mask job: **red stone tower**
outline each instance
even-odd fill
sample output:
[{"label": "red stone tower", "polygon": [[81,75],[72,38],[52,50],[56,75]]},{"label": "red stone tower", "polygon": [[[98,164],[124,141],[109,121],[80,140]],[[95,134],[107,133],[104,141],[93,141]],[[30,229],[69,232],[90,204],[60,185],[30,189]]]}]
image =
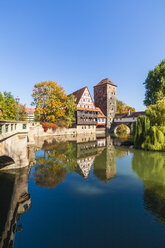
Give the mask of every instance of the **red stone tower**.
[{"label": "red stone tower", "polygon": [[108,130],[110,129],[112,121],[113,121],[116,111],[116,107],[117,91],[117,86],[113,83],[110,81],[111,80],[107,78],[102,80],[95,86],[94,87],[94,99],[96,107],[99,107],[106,116],[107,118],[107,124],[106,126]]}]

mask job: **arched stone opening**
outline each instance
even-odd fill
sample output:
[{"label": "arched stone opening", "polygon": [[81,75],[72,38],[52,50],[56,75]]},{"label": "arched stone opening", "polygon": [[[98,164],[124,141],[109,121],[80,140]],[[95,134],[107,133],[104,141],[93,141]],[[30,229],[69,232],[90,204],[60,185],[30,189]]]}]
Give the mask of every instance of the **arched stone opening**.
[{"label": "arched stone opening", "polygon": [[0,156],[0,169],[1,169],[7,166],[11,165],[15,163],[13,159],[11,157],[7,156]]},{"label": "arched stone opening", "polygon": [[121,125],[117,125],[114,130],[114,134],[117,136],[125,136],[129,135],[131,131],[129,127],[128,126],[124,124],[119,124]]}]

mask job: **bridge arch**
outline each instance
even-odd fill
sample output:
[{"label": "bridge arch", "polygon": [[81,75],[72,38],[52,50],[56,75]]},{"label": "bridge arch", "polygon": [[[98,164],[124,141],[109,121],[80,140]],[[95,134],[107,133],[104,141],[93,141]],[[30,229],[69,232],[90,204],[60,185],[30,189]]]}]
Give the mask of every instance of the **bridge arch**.
[{"label": "bridge arch", "polygon": [[115,135],[119,135],[118,132],[119,127],[121,127],[121,132],[123,127],[123,129],[124,129],[125,126],[125,130],[124,130],[122,130],[126,132],[125,135],[130,135],[131,131],[131,128],[129,124],[123,123],[118,123],[117,126],[116,124],[113,130],[113,131]]},{"label": "bridge arch", "polygon": [[11,157],[7,156],[3,155],[5,156],[0,156],[0,169],[5,168],[7,166],[15,164],[15,162]]}]

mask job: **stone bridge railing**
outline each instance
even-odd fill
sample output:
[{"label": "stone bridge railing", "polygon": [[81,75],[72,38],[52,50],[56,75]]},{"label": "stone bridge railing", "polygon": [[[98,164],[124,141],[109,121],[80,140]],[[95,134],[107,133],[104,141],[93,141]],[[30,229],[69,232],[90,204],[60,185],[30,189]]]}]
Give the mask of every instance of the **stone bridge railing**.
[{"label": "stone bridge railing", "polygon": [[0,141],[5,139],[17,133],[27,133],[29,130],[29,126],[27,122],[23,122],[7,121],[0,121]]},{"label": "stone bridge railing", "polygon": [[5,121],[0,120],[0,142],[18,133],[29,133],[30,129],[36,126],[37,125],[39,124],[34,122],[18,121],[7,121],[3,120]]}]

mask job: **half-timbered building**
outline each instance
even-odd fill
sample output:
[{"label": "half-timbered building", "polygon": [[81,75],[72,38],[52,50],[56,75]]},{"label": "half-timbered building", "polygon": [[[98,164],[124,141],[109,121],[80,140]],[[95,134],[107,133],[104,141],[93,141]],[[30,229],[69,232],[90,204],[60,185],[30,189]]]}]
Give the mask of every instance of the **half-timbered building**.
[{"label": "half-timbered building", "polygon": [[91,95],[87,86],[83,88],[76,91],[69,95],[74,95],[77,106],[76,113],[76,122],[77,128],[82,129],[96,129],[97,121],[98,109],[96,108]]}]

